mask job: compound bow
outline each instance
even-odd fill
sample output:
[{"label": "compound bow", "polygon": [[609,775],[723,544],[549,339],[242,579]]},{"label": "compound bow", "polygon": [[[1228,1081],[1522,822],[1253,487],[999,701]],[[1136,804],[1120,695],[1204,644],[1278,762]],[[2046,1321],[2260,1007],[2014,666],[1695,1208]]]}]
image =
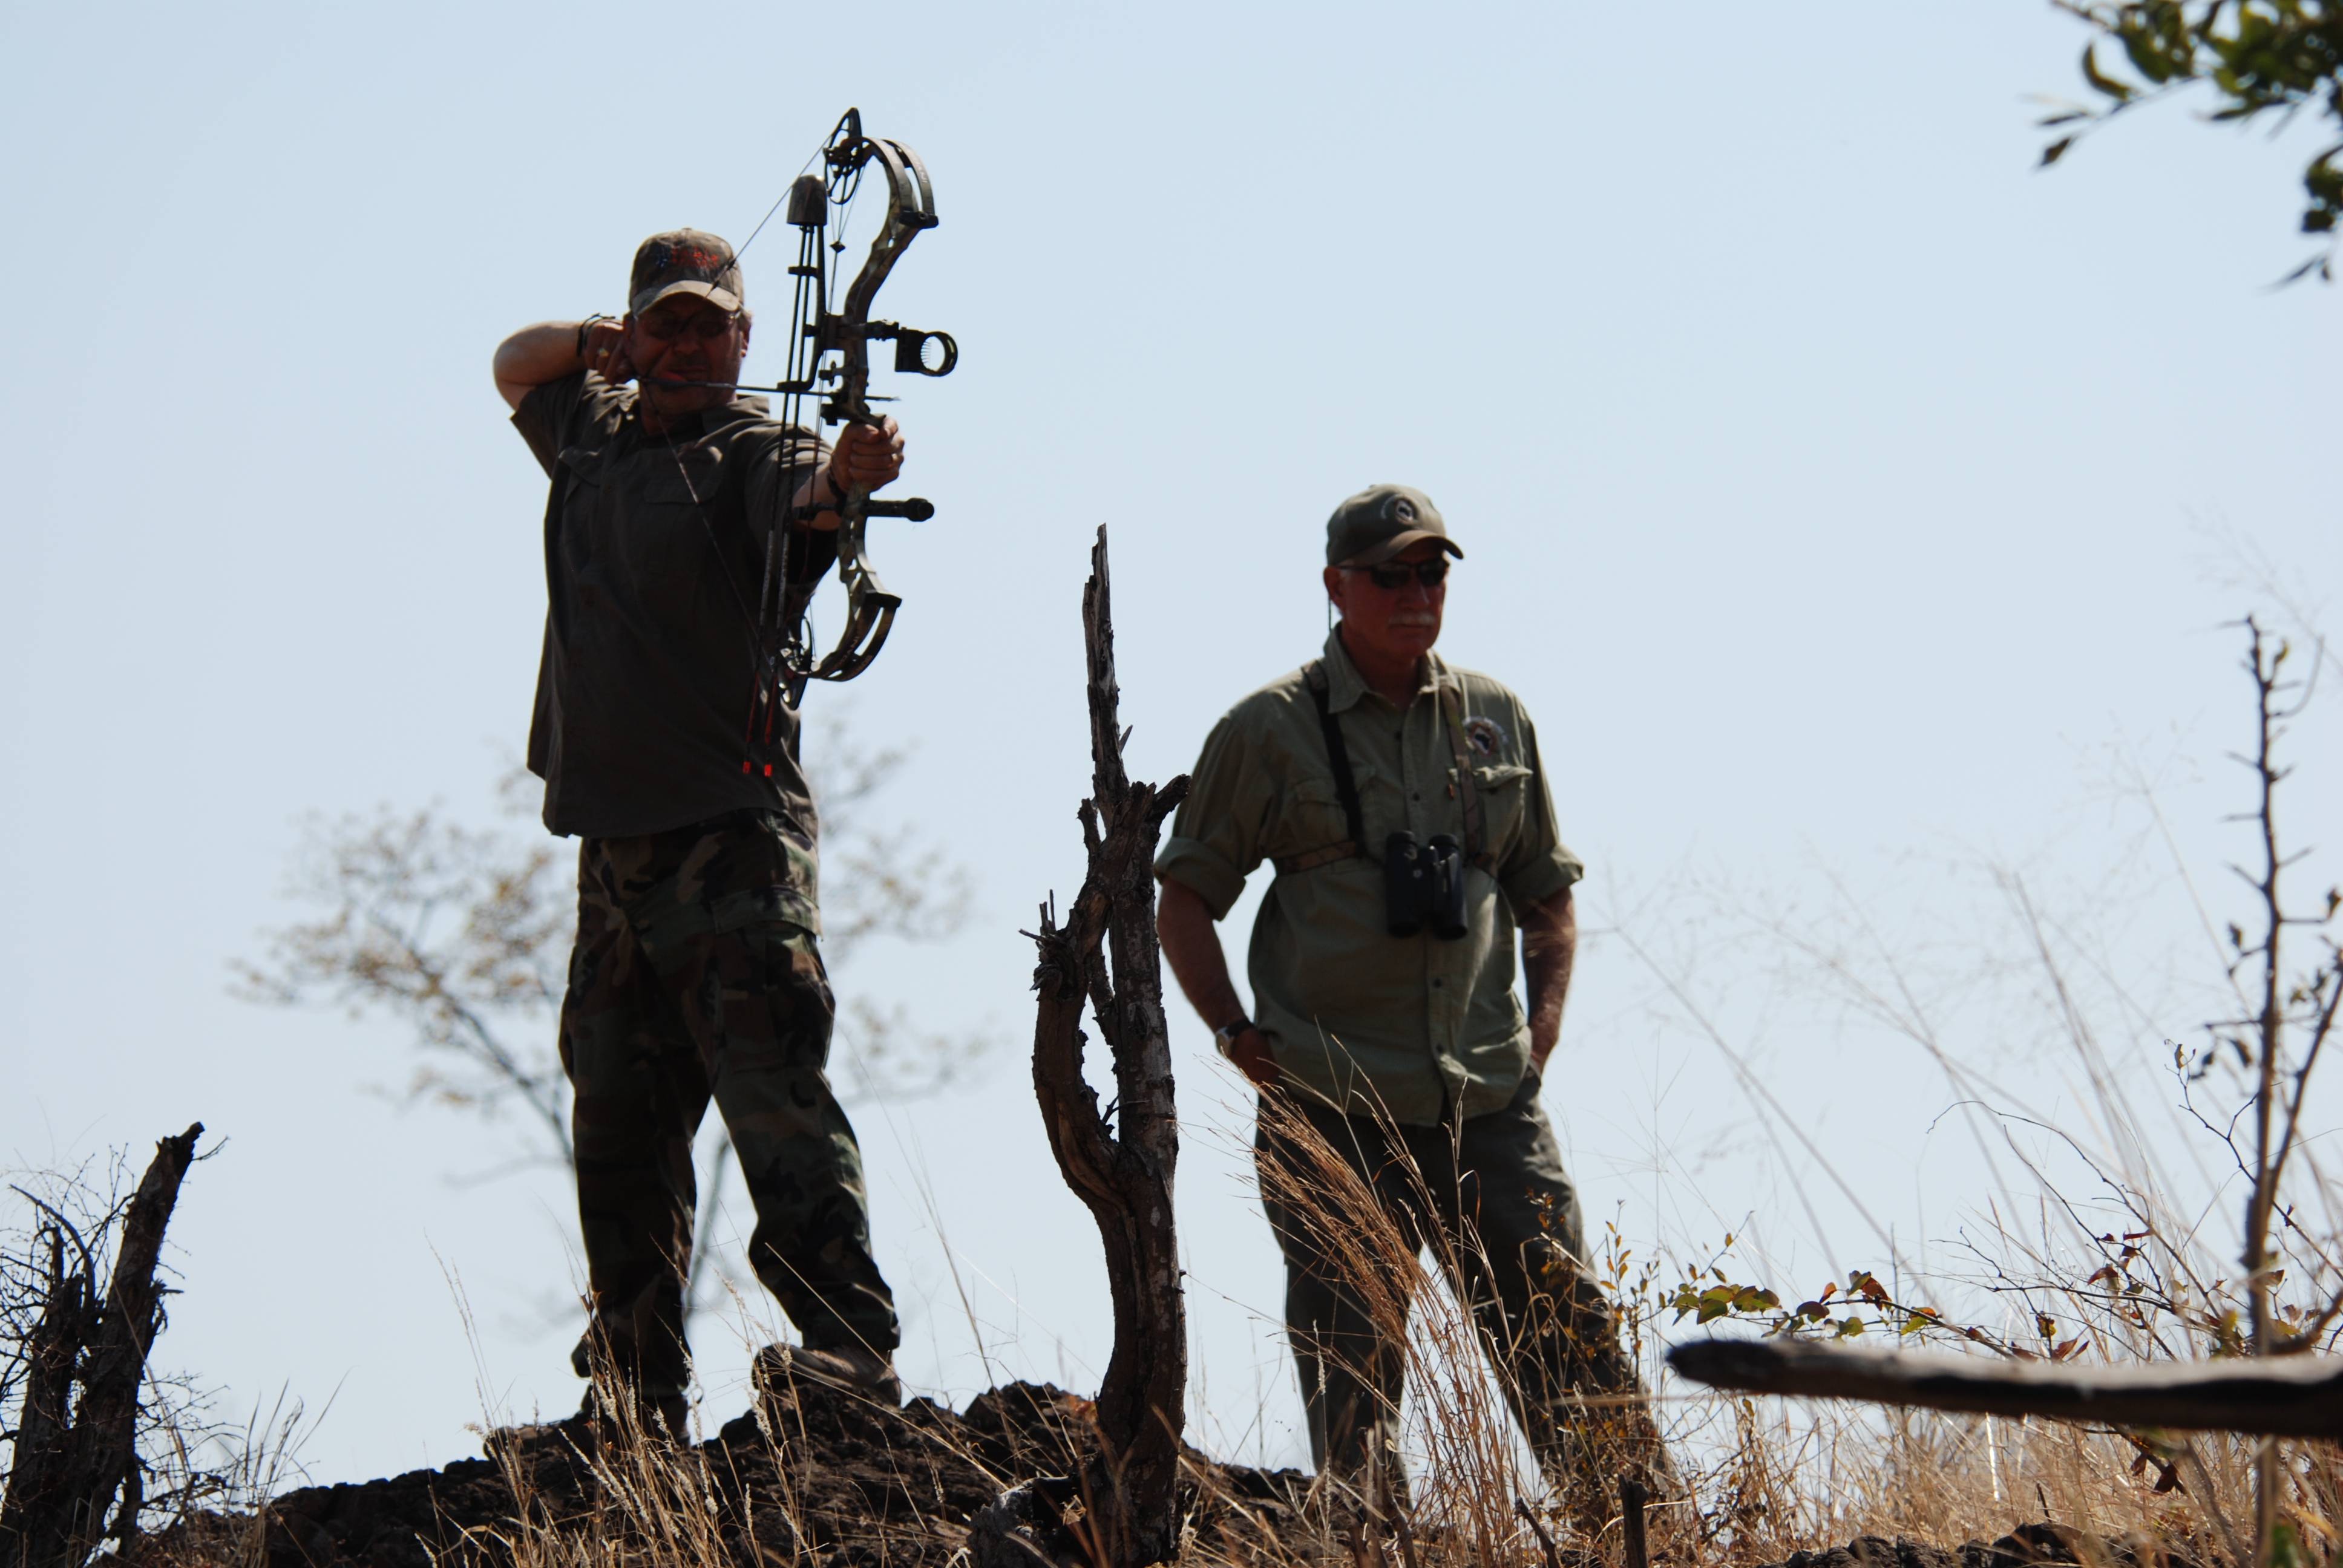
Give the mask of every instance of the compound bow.
[{"label": "compound bow", "polygon": [[[801,427],[804,400],[817,397],[821,425],[879,425],[870,408],[869,343],[892,340],[895,370],[931,377],[949,375],[957,364],[957,345],[950,335],[870,318],[871,303],[900,257],[921,231],[936,226],[931,183],[916,152],[900,142],[864,135],[859,109],[847,110],[821,152],[826,173],[801,175],[788,193],[788,221],[800,230],[799,260],[789,268],[795,286],[788,375],[768,390],[782,395],[781,421]],[[836,505],[839,575],[848,596],[847,623],[835,648],[815,659],[801,608],[771,657],[772,694],[795,707],[807,680],[850,680],[869,667],[886,641],[901,598],[886,588],[869,559],[865,524],[872,517],[899,517],[922,522],[935,513],[928,500],[872,501],[867,488],[852,487]],[[829,253],[843,252],[844,240],[825,241],[833,206],[841,225],[869,166],[876,163],[887,179],[888,209],[863,266],[846,289],[839,308],[831,309]],[[831,506],[809,503],[788,512],[785,522],[803,521]]]}]

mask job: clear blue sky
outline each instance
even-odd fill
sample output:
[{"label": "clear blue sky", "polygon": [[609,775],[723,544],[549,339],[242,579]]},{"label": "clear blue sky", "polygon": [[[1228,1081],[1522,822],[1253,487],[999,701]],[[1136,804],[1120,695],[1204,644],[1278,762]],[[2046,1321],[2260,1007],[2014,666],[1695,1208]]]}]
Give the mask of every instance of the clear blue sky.
[{"label": "clear blue sky", "polygon": [[[51,1166],[206,1121],[227,1146],[192,1178],[175,1232],[186,1282],[161,1357],[253,1399],[335,1400],[307,1459],[341,1480],[469,1452],[482,1407],[568,1409],[567,1340],[528,1323],[568,1282],[559,1181],[447,1181],[501,1158],[504,1133],[363,1094],[410,1070],[400,1030],[231,1001],[226,965],[299,911],[279,895],[301,814],[439,800],[477,816],[524,738],[543,610],[540,477],[489,386],[488,351],[519,324],[616,307],[634,244],[679,223],[745,236],[848,103],[929,159],[942,216],[889,285],[887,313],[959,335],[960,372],[897,391],[930,524],[880,526],[879,565],[908,604],[887,655],[845,698],[858,735],[918,746],[887,806],[977,872],[978,918],[942,952],[870,952],[846,985],[1010,1043],[974,1090],[862,1117],[883,1258],[906,1298],[910,1382],[958,1396],[1006,1372],[1093,1385],[1109,1338],[1093,1232],[1050,1166],[1023,1073],[1031,909],[1077,882],[1084,750],[1077,601],[1091,530],[1111,525],[1133,770],[1167,778],[1237,696],[1310,656],[1323,632],[1315,563],[1332,502],[1384,478],[1426,488],[1465,545],[1443,650],[1515,686],[1538,717],[1565,833],[1591,865],[1587,916],[1669,956],[1905,1238],[1947,1234],[1983,1178],[1926,1131],[1951,1095],[1916,1052],[1830,1029],[1724,905],[1788,910],[1835,869],[1910,942],[1942,944],[1978,885],[1942,863],[2019,862],[2149,1000],[2120,1021],[2144,1060],[2205,1015],[2160,964],[2194,930],[2100,766],[2111,745],[2166,766],[2170,815],[2203,866],[2234,851],[2220,751],[2242,739],[2227,619],[2251,605],[2207,529],[2247,537],[2318,598],[2343,581],[2335,466],[2339,296],[2264,286],[2293,266],[2304,139],[2207,127],[2175,106],[2101,136],[2040,174],[2031,93],[2073,94],[2081,34],[2036,0],[1976,5],[891,7],[882,20],[791,5],[672,15],[612,6],[52,7],[16,14],[0,135],[16,371],[0,392],[8,565],[0,644],[7,863],[0,1162]],[[1644,1246],[1711,1239],[1755,1207],[1785,1270],[1883,1263],[1885,1250],[1814,1174],[1812,1223],[1734,1080],[1621,941],[1596,931],[1549,1089],[1590,1209]],[[1175,1015],[1192,1141],[1182,1180],[1208,1447],[1288,1461],[1299,1451],[1272,1245],[1229,1152],[1244,1120],[1185,1012]],[[2302,729],[2304,833],[2334,846],[2343,754],[2330,708]],[[2053,1106],[2070,1071],[1984,1020],[1974,1048]],[[719,1419],[746,1353],[719,1331],[702,1348]],[[779,321],[780,246],[749,253],[750,300]],[[986,1325],[980,1358],[947,1256]]]}]

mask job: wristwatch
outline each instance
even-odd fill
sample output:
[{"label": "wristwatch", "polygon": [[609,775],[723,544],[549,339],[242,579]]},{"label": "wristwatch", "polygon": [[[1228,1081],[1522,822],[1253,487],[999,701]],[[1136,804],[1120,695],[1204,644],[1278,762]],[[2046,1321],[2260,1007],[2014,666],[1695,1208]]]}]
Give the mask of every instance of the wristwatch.
[{"label": "wristwatch", "polygon": [[1232,1050],[1238,1038],[1243,1033],[1256,1027],[1248,1017],[1241,1015],[1215,1030],[1215,1048],[1225,1056]]}]

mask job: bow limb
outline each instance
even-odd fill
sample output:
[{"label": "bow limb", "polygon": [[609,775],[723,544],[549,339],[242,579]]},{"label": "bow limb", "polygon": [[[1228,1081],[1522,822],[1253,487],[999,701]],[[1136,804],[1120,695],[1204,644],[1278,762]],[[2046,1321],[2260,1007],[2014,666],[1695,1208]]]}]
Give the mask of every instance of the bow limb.
[{"label": "bow limb", "polygon": [[840,505],[838,538],[838,570],[848,595],[848,622],[837,646],[811,672],[814,678],[839,681],[853,678],[870,664],[885,643],[901,598],[886,589],[868,558],[865,524],[869,512],[869,488],[853,486]]},{"label": "bow limb", "polygon": [[[836,388],[821,410],[825,422],[878,426],[869,404],[869,344],[876,337],[898,340],[897,367],[940,375],[950,369],[957,350],[946,337],[944,369],[926,372],[919,358],[927,340],[940,334],[904,333],[894,322],[870,322],[870,307],[896,262],[920,231],[936,226],[931,183],[916,153],[897,142],[861,135],[859,115],[850,110],[828,152],[833,186],[855,180],[867,164],[877,162],[886,176],[889,198],[887,216],[838,313],[823,322],[819,336],[823,347],[836,348],[842,357]],[[874,512],[868,487],[850,487],[840,508],[839,574],[849,597],[848,623],[836,648],[810,672],[816,679],[850,680],[867,668],[884,645],[901,598],[887,590],[868,558],[866,521]],[[878,514],[921,518],[933,512],[926,502],[914,500],[875,508]]]}]

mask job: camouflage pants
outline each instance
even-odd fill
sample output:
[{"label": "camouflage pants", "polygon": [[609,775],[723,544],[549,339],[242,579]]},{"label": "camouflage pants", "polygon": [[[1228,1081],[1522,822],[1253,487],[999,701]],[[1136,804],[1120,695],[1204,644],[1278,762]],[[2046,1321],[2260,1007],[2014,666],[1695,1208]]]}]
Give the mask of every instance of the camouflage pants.
[{"label": "camouflage pants", "polygon": [[[1664,1493],[1674,1478],[1634,1364],[1619,1349],[1615,1314],[1586,1267],[1579,1206],[1532,1074],[1504,1109],[1445,1127],[1390,1127],[1310,1102],[1295,1107],[1372,1191],[1404,1241],[1432,1246],[1458,1301],[1471,1308],[1478,1338],[1542,1466],[1584,1527],[1600,1527],[1613,1480],[1630,1470]],[[1287,1267],[1286,1320],[1303,1392],[1315,1464],[1353,1479],[1371,1473],[1404,1496],[1398,1417],[1406,1374],[1404,1349],[1346,1277],[1341,1217],[1296,1211],[1278,1173],[1309,1170],[1306,1159],[1263,1117],[1254,1141],[1265,1206]]]},{"label": "camouflage pants", "polygon": [[643,838],[585,839],[580,849],[579,923],[560,1020],[559,1056],[575,1091],[573,1121],[579,1209],[595,1321],[577,1359],[583,1375],[588,1342],[604,1337],[620,1371],[650,1397],[680,1392],[689,1378],[682,1309],[697,1201],[691,1144],[712,1096],[729,1129],[758,1219],[749,1249],[751,1265],[811,1346],[894,1349],[899,1336],[891,1295],[872,1258],[859,1144],[824,1073],[835,1007],[811,930],[812,848],[777,817],[755,812]]}]

